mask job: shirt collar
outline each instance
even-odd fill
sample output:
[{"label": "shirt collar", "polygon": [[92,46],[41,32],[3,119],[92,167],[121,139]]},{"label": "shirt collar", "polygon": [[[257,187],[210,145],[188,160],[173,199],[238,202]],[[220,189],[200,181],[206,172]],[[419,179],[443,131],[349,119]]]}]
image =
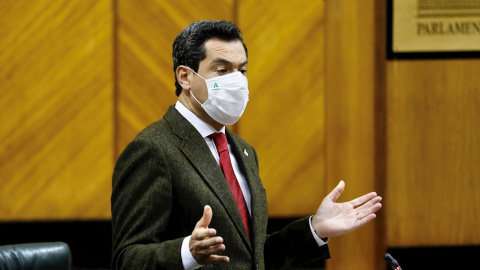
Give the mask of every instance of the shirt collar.
[{"label": "shirt collar", "polygon": [[220,131],[218,131],[210,125],[201,119],[187,108],[181,102],[177,101],[175,105],[175,107],[179,113],[189,121],[201,135],[204,138],[208,137],[210,134],[215,133],[222,132],[220,133],[225,133],[225,127],[224,125]]}]

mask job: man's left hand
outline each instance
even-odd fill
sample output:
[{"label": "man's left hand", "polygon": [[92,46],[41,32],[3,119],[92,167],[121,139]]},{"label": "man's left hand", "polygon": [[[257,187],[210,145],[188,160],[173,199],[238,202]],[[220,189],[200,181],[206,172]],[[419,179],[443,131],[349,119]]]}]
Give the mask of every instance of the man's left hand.
[{"label": "man's left hand", "polygon": [[369,222],[376,217],[375,213],[382,207],[381,200],[383,199],[374,192],[369,193],[348,202],[338,203],[336,201],[344,191],[345,185],[345,181],[340,181],[340,182],[329,195],[326,196],[312,219],[312,225],[317,235],[321,238],[323,238],[342,235],[355,230]]}]

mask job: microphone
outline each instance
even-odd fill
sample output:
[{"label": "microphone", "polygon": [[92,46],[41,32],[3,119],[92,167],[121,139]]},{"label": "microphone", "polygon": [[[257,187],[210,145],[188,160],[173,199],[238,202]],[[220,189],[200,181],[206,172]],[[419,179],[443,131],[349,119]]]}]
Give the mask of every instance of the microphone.
[{"label": "microphone", "polygon": [[402,270],[402,269],[396,259],[395,259],[388,253],[387,252],[384,256],[385,261],[386,261],[389,268],[395,270]]}]

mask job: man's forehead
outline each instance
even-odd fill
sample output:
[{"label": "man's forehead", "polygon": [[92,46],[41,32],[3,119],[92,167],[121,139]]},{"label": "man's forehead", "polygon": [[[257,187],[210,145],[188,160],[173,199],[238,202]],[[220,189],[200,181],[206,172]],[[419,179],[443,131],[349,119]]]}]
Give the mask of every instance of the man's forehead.
[{"label": "man's forehead", "polygon": [[218,60],[221,59],[231,62],[245,63],[247,59],[246,55],[245,50],[240,40],[225,41],[217,39],[210,39],[205,42],[205,48],[206,56],[205,60],[209,62],[213,61],[222,62]]}]

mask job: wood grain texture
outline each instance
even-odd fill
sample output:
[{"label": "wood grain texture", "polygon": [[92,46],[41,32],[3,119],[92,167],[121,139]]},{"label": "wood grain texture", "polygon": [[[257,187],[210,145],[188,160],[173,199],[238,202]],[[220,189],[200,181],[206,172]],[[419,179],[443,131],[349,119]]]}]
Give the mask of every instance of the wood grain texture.
[{"label": "wood grain texture", "polygon": [[172,53],[172,45],[175,38],[184,28],[195,21],[208,19],[233,21],[234,8],[233,0],[209,1],[193,1],[142,0],[138,1],[118,0],[117,8],[118,24],[117,65],[116,70],[118,77],[116,90],[118,110],[116,131],[117,135],[116,145],[117,157],[128,143],[135,137],[137,133],[151,123],[160,119],[167,110],[168,106],[176,103],[175,86],[175,75],[173,70]]},{"label": "wood grain texture", "polygon": [[[326,6],[326,113],[326,165],[328,189],[333,189],[342,178],[346,183],[345,190],[339,200],[343,202],[351,200],[359,196],[376,190],[376,181],[375,102],[376,67],[375,60],[376,53],[375,16],[375,9],[374,0],[358,2],[343,0],[339,1],[327,1]],[[343,236],[331,238],[329,244],[332,257],[327,263],[327,270],[360,269],[385,269],[382,256],[378,251],[377,237],[382,237],[382,232],[377,226],[383,212],[379,212],[376,220],[356,231]]]},{"label": "wood grain texture", "polygon": [[238,25],[242,29],[244,38],[249,50],[249,61],[248,74],[250,93],[250,101],[238,127],[241,136],[255,147],[259,156],[261,178],[266,189],[269,205],[269,215],[273,217],[292,216],[301,216],[314,214],[324,196],[329,192],[324,189],[325,164],[325,154],[324,150],[325,136],[324,73],[325,69],[324,52],[324,16],[323,1],[317,0],[304,1],[239,1]]},{"label": "wood grain texture", "polygon": [[233,1],[100,0],[54,1],[5,0],[0,2],[0,148],[0,221],[110,218],[110,179],[115,159],[128,142],[143,128],[161,117],[169,105],[175,103],[173,66],[171,56],[173,38],[188,24],[199,19],[224,19],[234,21],[242,30],[250,53],[248,78],[251,94],[247,110],[235,129],[256,148],[260,159],[260,172],[268,193],[270,217],[288,217],[312,214],[325,195],[342,179],[348,184],[340,200],[346,201],[385,185],[384,205],[375,222],[346,236],[331,238],[329,245],[333,258],[327,262],[328,269],[384,269],[380,253],[385,246],[452,245],[480,244],[480,165],[480,78],[480,63],[479,59],[386,61],[384,55],[384,7],[381,0],[369,0],[356,3],[347,0],[329,1]]},{"label": "wood grain texture", "polygon": [[110,214],[109,196],[110,192],[113,153],[112,60],[111,45],[112,22],[110,1],[87,0],[83,1],[30,1],[8,0],[0,2],[0,83],[0,122],[2,126],[0,130],[0,220],[73,219],[108,218]]},{"label": "wood grain texture", "polygon": [[480,245],[480,75],[480,59],[470,60],[444,60],[396,61],[388,63],[388,91],[387,95],[388,121],[388,159],[387,208],[387,241],[390,246],[435,245]]}]

